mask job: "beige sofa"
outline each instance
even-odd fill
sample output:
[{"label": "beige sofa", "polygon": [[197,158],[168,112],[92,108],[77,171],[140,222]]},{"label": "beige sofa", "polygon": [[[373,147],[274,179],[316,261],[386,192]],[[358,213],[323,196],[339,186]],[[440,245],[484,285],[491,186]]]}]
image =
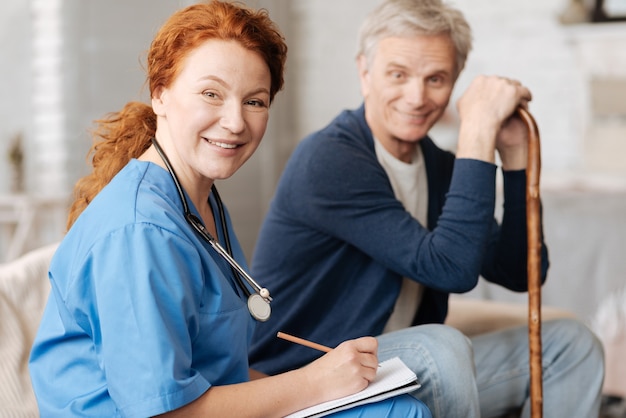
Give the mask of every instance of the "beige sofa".
[{"label": "beige sofa", "polygon": [[[528,320],[528,307],[526,304],[474,299],[462,296],[452,295],[450,298],[449,310],[446,323],[462,331],[469,336],[475,335],[513,326],[526,325]],[[542,320],[548,320],[558,318],[574,317],[575,315],[568,311],[552,307],[542,306],[541,313]]]},{"label": "beige sofa", "polygon": [[25,417],[38,417],[38,411],[28,372],[28,356],[46,302],[50,287],[47,278],[48,265],[58,244],[56,243],[31,252],[11,262],[0,265],[0,417],[20,418]]},{"label": "beige sofa", "polygon": [[[38,412],[28,373],[28,356],[50,289],[47,273],[50,260],[59,244],[52,244],[33,251],[11,262],[0,265],[0,417],[38,417]],[[447,323],[458,328],[468,335],[491,331],[503,327],[525,324],[527,319],[527,306],[485,301],[452,296]],[[561,316],[571,316],[568,312],[550,308],[543,308],[543,319]]]}]

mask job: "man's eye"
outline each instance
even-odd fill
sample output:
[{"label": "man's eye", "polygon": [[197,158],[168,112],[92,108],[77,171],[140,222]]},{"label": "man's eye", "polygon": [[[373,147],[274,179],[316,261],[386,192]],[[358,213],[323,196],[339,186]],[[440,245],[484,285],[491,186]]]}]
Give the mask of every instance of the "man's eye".
[{"label": "man's eye", "polygon": [[432,84],[442,84],[443,82],[443,77],[437,76],[433,76],[429,78],[429,82]]}]

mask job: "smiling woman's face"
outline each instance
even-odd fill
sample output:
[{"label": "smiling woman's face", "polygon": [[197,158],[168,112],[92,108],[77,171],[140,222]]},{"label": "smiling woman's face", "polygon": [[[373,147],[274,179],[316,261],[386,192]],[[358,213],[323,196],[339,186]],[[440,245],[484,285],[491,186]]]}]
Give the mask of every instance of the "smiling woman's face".
[{"label": "smiling woman's face", "polygon": [[170,87],[161,89],[154,94],[152,105],[157,117],[157,139],[165,148],[177,174],[190,180],[202,182],[228,178],[244,164],[257,148],[264,134],[269,116],[270,87],[271,81],[269,68],[260,55],[244,48],[236,41],[208,40],[188,55],[179,74]]},{"label": "smiling woman's face", "polygon": [[365,103],[367,121],[373,133],[391,154],[402,160],[401,155],[407,149],[413,149],[416,143],[427,134],[430,129],[443,114],[448,104],[456,78],[455,48],[448,35],[425,36],[391,37],[380,40],[370,62],[363,56],[359,57],[359,67],[361,90]]}]

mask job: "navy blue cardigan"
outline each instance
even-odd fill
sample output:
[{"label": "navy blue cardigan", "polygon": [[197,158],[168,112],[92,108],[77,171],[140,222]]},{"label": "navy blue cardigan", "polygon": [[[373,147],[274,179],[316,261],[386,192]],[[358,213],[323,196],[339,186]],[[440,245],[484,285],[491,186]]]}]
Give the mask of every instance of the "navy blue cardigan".
[{"label": "navy blue cardigan", "polygon": [[[424,227],[408,213],[395,197],[385,171],[377,161],[372,134],[365,121],[363,105],[358,110],[343,112],[325,128],[305,138],[294,151],[281,177],[267,216],[262,226],[251,264],[252,276],[271,291],[274,298],[272,316],[268,322],[257,325],[250,354],[251,367],[272,374],[302,366],[320,355],[314,350],[276,339],[276,331],[283,331],[333,347],[345,339],[381,333],[394,307],[404,275],[424,285],[424,293],[413,324],[441,323],[446,319],[449,293],[469,292],[475,286],[480,275],[515,291],[527,290],[526,257],[525,171],[504,172],[504,207],[501,225],[494,218],[496,165],[469,159],[455,159],[454,155],[438,148],[428,136],[420,140],[428,178],[428,226]],[[544,281],[548,266],[547,251],[544,244],[542,253]]]}]

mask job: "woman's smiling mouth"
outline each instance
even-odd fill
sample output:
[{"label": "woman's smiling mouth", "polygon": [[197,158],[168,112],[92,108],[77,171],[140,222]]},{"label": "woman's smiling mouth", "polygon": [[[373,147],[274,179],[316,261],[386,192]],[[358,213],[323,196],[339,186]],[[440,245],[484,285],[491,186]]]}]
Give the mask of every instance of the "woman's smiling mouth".
[{"label": "woman's smiling mouth", "polygon": [[207,139],[208,143],[212,144],[225,149],[233,149],[238,147],[239,146],[238,144],[228,143],[210,140],[211,139]]}]

